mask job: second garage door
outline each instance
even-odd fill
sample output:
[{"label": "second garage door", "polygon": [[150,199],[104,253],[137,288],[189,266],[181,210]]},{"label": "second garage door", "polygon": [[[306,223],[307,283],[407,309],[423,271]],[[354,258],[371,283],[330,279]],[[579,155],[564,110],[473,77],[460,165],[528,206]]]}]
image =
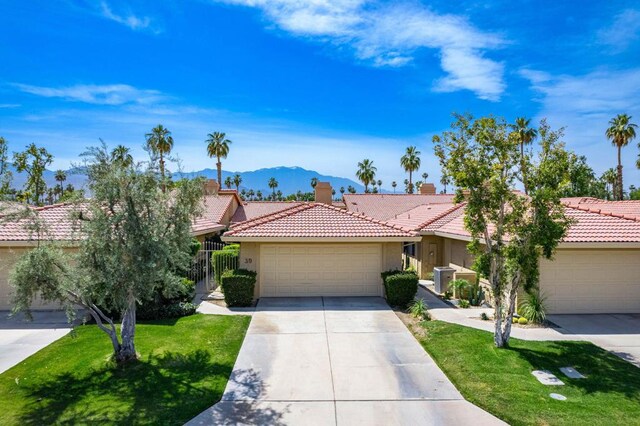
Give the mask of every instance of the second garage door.
[{"label": "second garage door", "polygon": [[260,250],[260,297],[313,296],[382,296],[382,288],[380,275],[382,264],[382,244],[262,244]]},{"label": "second garage door", "polygon": [[540,286],[543,293],[547,298],[548,313],[563,314],[629,313],[640,313],[640,252],[636,250],[559,250],[552,261],[542,261],[540,271]]}]

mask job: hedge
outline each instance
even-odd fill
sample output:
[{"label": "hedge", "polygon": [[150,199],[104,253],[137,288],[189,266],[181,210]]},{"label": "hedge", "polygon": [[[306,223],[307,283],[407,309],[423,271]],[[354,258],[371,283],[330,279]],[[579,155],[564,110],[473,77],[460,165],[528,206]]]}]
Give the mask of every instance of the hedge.
[{"label": "hedge", "polygon": [[212,255],[212,263],[214,271],[215,282],[220,285],[221,281],[221,277],[224,272],[228,270],[234,270],[238,268],[239,260],[239,249],[231,247],[230,249],[226,248],[232,246],[228,246],[221,250],[214,251]]},{"label": "hedge", "polygon": [[256,272],[243,269],[238,269],[236,270],[228,270],[223,273],[221,278],[221,282],[226,304],[230,307],[234,307],[251,306],[253,302],[256,279]]},{"label": "hedge", "polygon": [[384,284],[386,297],[389,304],[395,307],[406,308],[414,299],[418,289],[418,281],[419,279],[416,273],[412,271],[401,271],[395,270],[393,271],[386,271],[381,274]]}]

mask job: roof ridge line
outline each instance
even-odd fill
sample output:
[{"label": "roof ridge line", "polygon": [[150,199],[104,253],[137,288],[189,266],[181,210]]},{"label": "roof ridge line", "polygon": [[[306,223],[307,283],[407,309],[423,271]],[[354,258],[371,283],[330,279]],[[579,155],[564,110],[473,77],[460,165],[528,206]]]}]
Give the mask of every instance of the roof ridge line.
[{"label": "roof ridge line", "polygon": [[261,215],[249,220],[235,224],[230,227],[229,234],[231,234],[236,231],[240,231],[265,223],[267,223],[278,218],[290,216],[293,210],[300,211],[313,207],[314,203],[303,202],[300,204],[293,205],[283,210],[275,212],[268,213]]},{"label": "roof ridge line", "polygon": [[443,218],[459,209],[467,204],[466,202],[462,202],[454,205],[450,208],[438,215],[426,221],[419,225],[416,229],[419,230]]},{"label": "roof ridge line", "polygon": [[563,203],[566,208],[571,208],[575,210],[583,211],[588,213],[597,214],[602,216],[618,218],[635,222],[640,222],[640,217],[634,216],[629,216],[624,214],[609,212],[604,212],[600,209],[593,209],[585,207]]},{"label": "roof ridge line", "polygon": [[400,230],[404,232],[412,233],[416,232],[414,230],[398,225],[379,219],[374,218],[370,216],[365,215],[364,213],[354,212],[336,207],[332,205],[321,203],[316,203],[316,204],[327,207],[340,212],[349,214],[349,215],[363,219],[373,223],[382,225],[394,229]]}]

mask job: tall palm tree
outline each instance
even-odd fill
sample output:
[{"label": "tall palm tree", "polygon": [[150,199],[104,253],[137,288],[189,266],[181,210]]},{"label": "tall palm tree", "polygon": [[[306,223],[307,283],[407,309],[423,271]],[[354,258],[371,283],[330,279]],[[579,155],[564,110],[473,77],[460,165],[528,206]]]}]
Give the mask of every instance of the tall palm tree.
[{"label": "tall palm tree", "polygon": [[242,183],[242,179],[240,175],[239,174],[235,174],[233,178],[233,183],[236,187],[236,191],[240,190],[239,189],[240,184]]},{"label": "tall palm tree", "polygon": [[447,185],[450,184],[450,180],[449,176],[445,173],[442,173],[441,180],[440,178],[440,182],[444,187],[444,191],[443,191],[446,195],[447,191]]},{"label": "tall palm tree", "polygon": [[378,188],[379,186],[380,190],[382,189],[381,186],[382,186],[382,182],[381,180],[377,180],[377,183],[376,181]]},{"label": "tall palm tree", "polygon": [[311,186],[315,191],[315,188],[318,182],[318,178],[317,177],[313,177],[311,180]]},{"label": "tall palm tree", "polygon": [[520,117],[515,119],[515,124],[511,126],[520,146],[521,170],[523,183],[525,194],[528,194],[528,187],[526,165],[524,151],[524,146],[531,144],[533,140],[537,137],[537,130],[533,128],[529,127],[531,120],[524,117]]},{"label": "tall palm tree", "polygon": [[277,180],[273,177],[271,177],[268,182],[268,185],[271,190],[272,188],[273,194],[273,199],[275,200],[276,195],[276,191],[274,190],[278,187],[278,183]]},{"label": "tall palm tree", "polygon": [[229,176],[225,179],[224,183],[228,190],[229,189],[230,189],[233,184],[233,181],[231,177]]},{"label": "tall palm tree", "polygon": [[165,162],[164,157],[170,153],[174,145],[174,141],[169,130],[160,124],[151,130],[151,132],[145,135],[147,144],[147,146],[153,155],[158,155],[162,182],[162,191],[166,192],[165,171]]},{"label": "tall palm tree", "polygon": [[347,191],[351,194],[352,194],[356,193],[356,189],[353,186],[349,185],[347,189]]},{"label": "tall palm tree", "polygon": [[344,186],[341,186],[340,189],[340,193],[343,194],[345,193],[345,189]]},{"label": "tall palm tree", "polygon": [[602,173],[601,180],[604,182],[608,200],[609,199],[613,199],[616,197],[617,189],[617,183],[618,177],[615,169],[611,168]]},{"label": "tall palm tree", "polygon": [[397,182],[396,181],[392,181],[391,185],[393,188],[393,189],[394,194],[397,186]]},{"label": "tall palm tree", "polygon": [[409,181],[407,191],[409,193],[413,193],[412,173],[420,168],[421,161],[419,157],[420,153],[415,146],[411,146],[406,149],[405,154],[401,158],[400,162],[405,171],[409,173]]},{"label": "tall palm tree", "polygon": [[62,170],[57,170],[55,173],[55,180],[59,183],[61,191],[60,192],[60,196],[64,196],[64,182],[66,181],[67,177],[66,172]]},{"label": "tall palm tree", "polygon": [[262,191],[258,190],[256,193],[256,197],[258,200],[262,200],[263,198],[263,196]]},{"label": "tall palm tree", "polygon": [[358,163],[358,169],[356,173],[357,178],[362,182],[365,187],[365,192],[369,192],[368,188],[369,184],[373,183],[375,179],[375,175],[377,168],[373,165],[373,161],[368,159],[364,159],[363,161]]},{"label": "tall palm tree", "polygon": [[606,131],[606,137],[612,141],[613,145],[617,147],[617,157],[618,161],[617,172],[617,192],[616,197],[619,201],[623,199],[623,176],[621,160],[621,149],[636,137],[636,131],[637,125],[630,122],[632,117],[626,114],[619,114],[609,122],[610,126]]},{"label": "tall palm tree", "polygon": [[425,182],[425,184],[427,180],[429,175],[427,172],[423,172],[425,173],[422,173],[423,182]]},{"label": "tall palm tree", "polygon": [[228,155],[229,151],[229,146],[233,141],[226,139],[226,134],[222,132],[214,132],[209,134],[208,133],[207,144],[207,153],[210,158],[217,157],[217,164],[216,162],[217,169],[217,180],[220,185],[222,178],[222,165],[221,160],[222,158],[226,159]]},{"label": "tall palm tree", "polygon": [[123,145],[118,145],[113,149],[111,153],[111,157],[112,161],[117,162],[125,168],[131,166],[133,163],[133,158],[131,154],[129,148]]}]

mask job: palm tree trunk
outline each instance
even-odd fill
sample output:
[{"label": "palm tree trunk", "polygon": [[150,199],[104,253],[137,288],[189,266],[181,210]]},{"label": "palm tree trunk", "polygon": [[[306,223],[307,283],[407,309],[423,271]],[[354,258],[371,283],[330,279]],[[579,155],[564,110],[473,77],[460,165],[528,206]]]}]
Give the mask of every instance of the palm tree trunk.
[{"label": "palm tree trunk", "polygon": [[408,191],[409,193],[413,193],[414,191],[413,192],[412,176],[412,172],[413,171],[409,170],[409,180]]},{"label": "palm tree trunk", "polygon": [[162,152],[160,152],[160,159],[159,164],[160,162],[161,183],[161,188],[163,193],[166,193],[165,178],[164,160],[163,157]]},{"label": "palm tree trunk", "polygon": [[618,201],[623,199],[623,174],[622,169],[623,167],[621,163],[621,145],[618,145],[618,159],[617,174],[618,188],[617,193],[618,191],[617,197]]},{"label": "palm tree trunk", "polygon": [[526,173],[526,166],[524,158],[524,143],[522,142],[520,143],[521,163],[521,169],[523,185],[525,194],[529,195],[528,194],[528,189]]},{"label": "palm tree trunk", "polygon": [[218,157],[217,168],[217,175],[219,187],[222,188],[221,171],[221,164],[220,157]]}]

